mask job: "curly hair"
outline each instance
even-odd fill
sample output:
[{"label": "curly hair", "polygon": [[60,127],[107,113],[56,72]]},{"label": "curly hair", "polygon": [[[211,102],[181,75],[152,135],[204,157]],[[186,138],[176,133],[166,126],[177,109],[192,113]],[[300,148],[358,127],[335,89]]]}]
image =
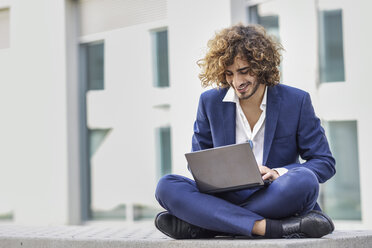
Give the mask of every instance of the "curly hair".
[{"label": "curly hair", "polygon": [[264,28],[259,25],[250,25],[246,26],[239,24],[224,29],[217,33],[213,39],[209,40],[208,45],[208,50],[206,56],[198,61],[197,63],[201,69],[199,76],[203,87],[213,86],[215,85],[219,88],[230,87],[226,80],[225,73],[226,68],[234,63],[234,58],[238,55],[247,61],[249,65],[249,69],[248,73],[252,76],[256,76],[259,82],[266,84],[268,86],[273,86],[279,84],[280,78],[279,68],[281,57],[280,51],[283,50],[282,45],[267,34]]}]

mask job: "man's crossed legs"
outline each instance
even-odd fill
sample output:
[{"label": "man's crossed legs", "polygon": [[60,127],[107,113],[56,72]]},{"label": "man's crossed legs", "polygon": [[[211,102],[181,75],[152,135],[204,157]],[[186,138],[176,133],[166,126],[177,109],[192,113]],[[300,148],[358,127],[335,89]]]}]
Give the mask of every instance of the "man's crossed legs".
[{"label": "man's crossed legs", "polygon": [[173,238],[207,238],[215,236],[230,235],[254,236],[259,233],[253,233],[255,223],[265,219],[265,228],[264,233],[266,238],[293,237],[320,237],[332,232],[334,227],[330,218],[320,211],[311,211],[317,208],[316,202],[319,191],[319,184],[314,172],[304,167],[299,167],[290,170],[285,174],[276,179],[270,186],[216,194],[212,195],[200,193],[194,181],[178,175],[167,175],[160,179],[156,191],[156,198],[162,207],[169,211],[158,214],[155,224],[159,230]]}]

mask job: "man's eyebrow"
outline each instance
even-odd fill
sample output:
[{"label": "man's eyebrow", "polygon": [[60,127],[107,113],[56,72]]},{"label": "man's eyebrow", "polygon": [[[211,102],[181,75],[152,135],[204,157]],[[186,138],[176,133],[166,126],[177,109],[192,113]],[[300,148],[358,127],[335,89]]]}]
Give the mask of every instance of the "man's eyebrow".
[{"label": "man's eyebrow", "polygon": [[240,68],[236,71],[240,72],[243,71],[249,68],[247,65],[246,67]]},{"label": "man's eyebrow", "polygon": [[[249,68],[247,65],[246,67],[240,68],[236,71],[239,72],[249,69]],[[231,73],[233,72],[229,70],[227,69],[226,68],[225,72],[229,72]]]}]

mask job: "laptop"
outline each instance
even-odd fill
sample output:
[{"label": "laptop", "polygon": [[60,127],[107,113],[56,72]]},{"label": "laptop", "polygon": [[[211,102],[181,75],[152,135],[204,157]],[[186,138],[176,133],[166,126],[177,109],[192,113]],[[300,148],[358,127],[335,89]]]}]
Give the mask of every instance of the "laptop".
[{"label": "laptop", "polygon": [[263,181],[253,152],[249,143],[241,143],[193,152],[185,154],[190,170],[200,192],[210,194],[238,190],[260,186],[262,186],[268,183]]}]

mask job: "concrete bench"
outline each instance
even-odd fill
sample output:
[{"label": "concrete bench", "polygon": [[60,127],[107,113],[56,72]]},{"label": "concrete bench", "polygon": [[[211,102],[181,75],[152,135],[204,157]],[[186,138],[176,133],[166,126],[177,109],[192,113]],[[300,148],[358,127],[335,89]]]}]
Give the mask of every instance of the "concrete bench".
[{"label": "concrete bench", "polygon": [[102,247],[109,248],[120,247],[163,248],[229,248],[241,247],[248,248],[252,247],[259,248],[292,247],[322,247],[327,248],[372,247],[372,231],[337,231],[320,239],[282,239],[270,240],[264,239],[258,240],[238,238],[238,239],[221,238],[206,240],[174,240],[167,237],[158,231],[151,225],[147,224],[142,226],[114,227],[92,226],[45,226],[41,227],[29,226],[7,225],[0,225],[0,248],[45,248],[49,247],[60,248],[72,247],[85,248],[95,248]]}]

